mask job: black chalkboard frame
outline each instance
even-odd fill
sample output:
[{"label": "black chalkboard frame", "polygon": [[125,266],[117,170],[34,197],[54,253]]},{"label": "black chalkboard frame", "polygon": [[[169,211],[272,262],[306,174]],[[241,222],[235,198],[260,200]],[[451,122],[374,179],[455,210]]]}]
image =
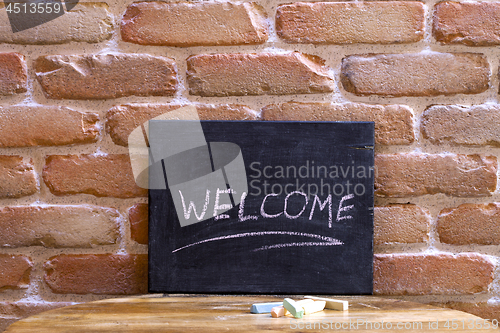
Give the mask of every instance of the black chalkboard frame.
[{"label": "black chalkboard frame", "polygon": [[[261,255],[266,251],[253,252],[246,257],[242,255],[241,248],[255,249],[272,239],[274,243],[297,242],[297,236],[302,244],[311,239],[300,236],[268,235],[259,244],[252,243],[257,237],[233,238],[234,246],[217,242],[208,242],[180,250],[192,236],[192,241],[221,237],[230,227],[234,234],[248,234],[259,230],[236,220],[231,223],[224,222],[226,226],[223,233],[213,219],[189,226],[180,227],[169,190],[149,190],[149,292],[194,293],[260,294],[264,293],[283,294],[330,294],[359,295],[372,294],[373,288],[373,176],[361,181],[367,190],[366,194],[355,199],[363,213],[354,219],[363,219],[362,225],[349,226],[349,233],[339,238],[344,242],[360,241],[342,252],[334,246],[320,247],[320,251],[312,247],[280,248],[278,254]],[[241,147],[244,159],[255,154],[273,164],[290,162],[290,152],[299,152],[301,143],[305,154],[316,158],[316,164],[329,164],[321,158],[322,154],[336,154],[336,159],[343,157],[356,159],[356,166],[364,165],[374,171],[374,122],[325,122],[241,121],[201,121],[208,142],[233,142]],[[277,221],[278,230],[311,234],[310,226],[297,220],[295,226],[286,225],[287,221]],[[313,150],[307,140],[318,140],[322,153]],[[248,177],[253,172],[245,159]],[[233,216],[237,216],[237,207],[228,212]],[[214,233],[210,235],[210,228],[215,228]],[[337,198],[335,205],[342,199]]]}]

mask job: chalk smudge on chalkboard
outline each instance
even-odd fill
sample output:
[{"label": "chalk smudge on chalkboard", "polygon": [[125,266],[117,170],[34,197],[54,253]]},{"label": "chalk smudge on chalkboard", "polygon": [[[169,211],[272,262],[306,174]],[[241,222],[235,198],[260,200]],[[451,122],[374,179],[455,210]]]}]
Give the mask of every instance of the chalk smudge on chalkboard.
[{"label": "chalk smudge on chalkboard", "polygon": [[[236,238],[249,237],[261,236],[274,235],[287,235],[305,237],[315,238],[325,241],[316,243],[319,244],[323,244],[326,242],[333,245],[343,245],[344,243],[334,238],[326,236],[314,234],[304,233],[299,232],[277,231],[264,231],[262,232],[252,232],[236,234],[217,237],[207,239],[190,244],[179,248],[172,251],[174,253],[187,248],[204,243],[217,241]],[[293,244],[299,244],[298,242]]]}]

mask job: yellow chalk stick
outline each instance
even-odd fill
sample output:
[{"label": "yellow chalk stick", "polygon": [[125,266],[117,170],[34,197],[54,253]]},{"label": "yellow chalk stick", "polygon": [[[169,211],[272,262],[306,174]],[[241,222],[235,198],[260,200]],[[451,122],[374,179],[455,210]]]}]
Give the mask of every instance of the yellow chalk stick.
[{"label": "yellow chalk stick", "polygon": [[312,299],[303,299],[295,302],[301,306],[305,305],[306,304],[312,303],[315,301]]},{"label": "yellow chalk stick", "polygon": [[326,302],[327,301],[313,301],[315,302],[305,304],[303,305],[302,306],[304,310],[304,315],[306,315],[321,311],[325,308]]},{"label": "yellow chalk stick", "polygon": [[339,300],[326,298],[311,296],[303,296],[307,299],[311,299],[317,301],[326,301],[326,305],[325,308],[330,309],[342,311],[347,311],[348,309],[348,301]]}]

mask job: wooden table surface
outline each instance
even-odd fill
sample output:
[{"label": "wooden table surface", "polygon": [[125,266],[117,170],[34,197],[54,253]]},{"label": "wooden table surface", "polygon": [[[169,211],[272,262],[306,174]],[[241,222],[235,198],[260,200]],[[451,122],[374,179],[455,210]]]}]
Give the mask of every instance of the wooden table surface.
[{"label": "wooden table surface", "polygon": [[[499,332],[494,329],[484,329],[490,322],[467,313],[411,302],[369,296],[347,297],[334,297],[350,301],[349,310],[345,312],[328,310],[305,316],[301,320],[292,317],[272,318],[270,314],[250,314],[250,307],[254,302],[281,301],[284,297],[270,296],[209,296],[149,295],[144,296],[110,299],[80,304],[41,313],[13,323],[5,332],[12,333],[30,332],[41,333],[54,333],[69,332],[73,333],[112,332],[222,332],[226,331],[251,332],[261,331],[292,332],[324,331],[391,332]],[[303,297],[288,296],[295,300]]]}]

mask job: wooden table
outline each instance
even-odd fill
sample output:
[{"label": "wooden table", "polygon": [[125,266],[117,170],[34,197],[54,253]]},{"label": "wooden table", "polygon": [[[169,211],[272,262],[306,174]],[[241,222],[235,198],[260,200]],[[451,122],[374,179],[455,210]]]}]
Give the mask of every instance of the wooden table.
[{"label": "wooden table", "polygon": [[[12,333],[30,332],[41,333],[54,333],[69,332],[73,333],[110,332],[219,332],[228,331],[249,332],[264,331],[287,332],[330,331],[387,332],[499,332],[494,329],[477,329],[480,323],[484,328],[486,320],[463,312],[410,302],[368,296],[350,297],[335,297],[350,300],[349,311],[344,312],[331,310],[326,310],[297,319],[291,317],[273,318],[268,314],[250,314],[251,303],[270,301],[280,301],[284,297],[270,296],[189,296],[149,295],[144,296],[102,300],[76,305],[44,312],[13,323],[5,332]],[[473,324],[477,328],[467,328]],[[291,298],[302,299],[298,296]]]}]

